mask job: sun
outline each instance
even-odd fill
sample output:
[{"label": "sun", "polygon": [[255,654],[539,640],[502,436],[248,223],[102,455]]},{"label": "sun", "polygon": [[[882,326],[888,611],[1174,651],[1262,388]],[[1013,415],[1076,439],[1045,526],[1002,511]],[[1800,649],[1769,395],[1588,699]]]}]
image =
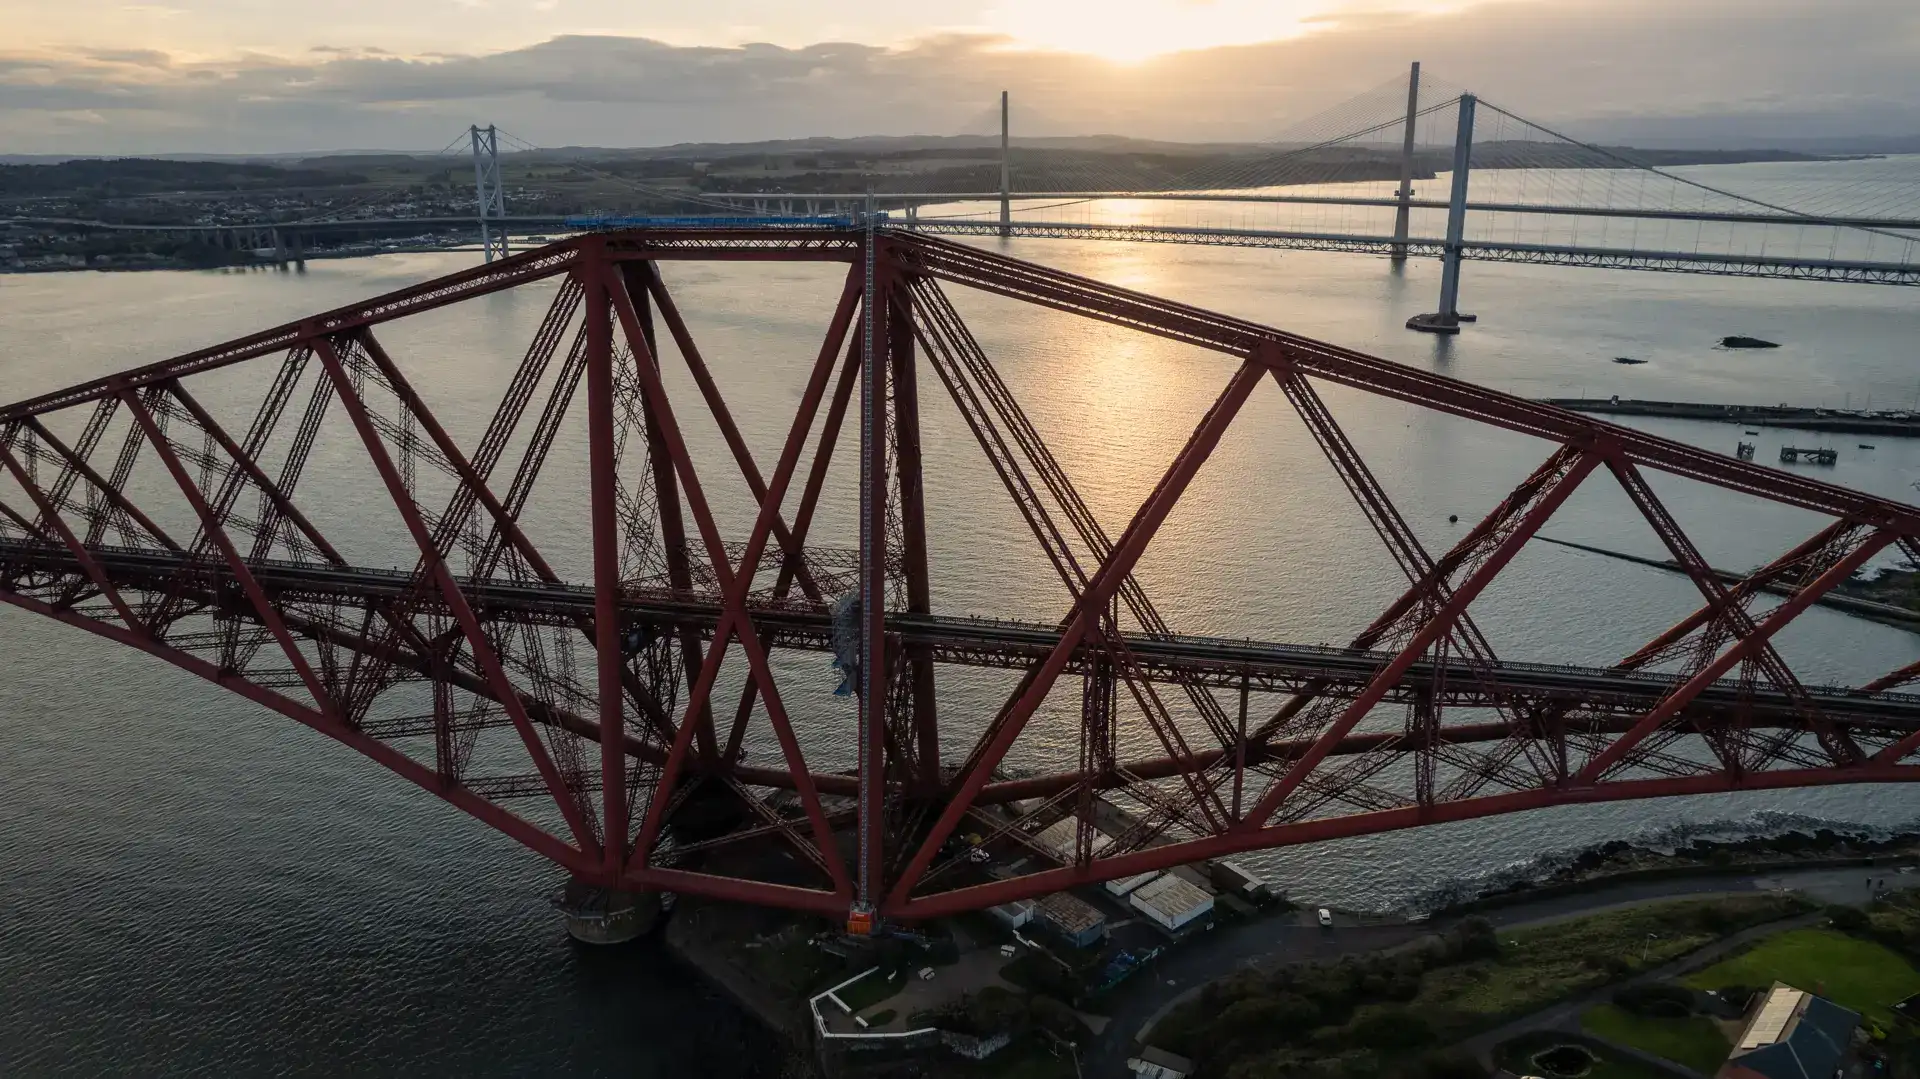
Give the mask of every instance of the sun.
[{"label": "sun", "polygon": [[987,30],[1005,34],[1021,47],[1076,52],[1131,64],[1171,52],[1225,45],[1248,44],[1297,36],[1306,29],[1306,19],[1347,6],[1338,0],[1002,0],[988,9],[983,20]]}]

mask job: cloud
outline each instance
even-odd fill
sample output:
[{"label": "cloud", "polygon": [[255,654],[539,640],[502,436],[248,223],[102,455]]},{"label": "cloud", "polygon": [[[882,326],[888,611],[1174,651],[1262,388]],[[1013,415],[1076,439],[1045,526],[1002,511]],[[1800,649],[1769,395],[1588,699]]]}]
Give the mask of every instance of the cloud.
[{"label": "cloud", "polygon": [[1375,11],[1321,22],[1307,35],[1284,42],[1197,50],[1124,66],[1076,54],[1019,49],[1006,38],[953,33],[894,48],[835,41],[805,46],[680,47],[636,37],[566,36],[489,55],[400,57],[367,47],[335,46],[288,57],[250,54],[214,61],[184,59],[144,49],[0,54],[0,138],[22,153],[258,152],[351,147],[432,148],[472,121],[494,122],[539,145],[632,145],[824,135],[985,133],[1000,89],[1012,91],[1017,131],[1027,134],[1116,133],[1175,139],[1255,139],[1395,77],[1410,59],[1421,59],[1434,81],[1465,85],[1523,115],[1579,131],[1617,136],[1639,130],[1698,140],[1920,132],[1920,7],[1909,0],[1508,0],[1435,16]]}]

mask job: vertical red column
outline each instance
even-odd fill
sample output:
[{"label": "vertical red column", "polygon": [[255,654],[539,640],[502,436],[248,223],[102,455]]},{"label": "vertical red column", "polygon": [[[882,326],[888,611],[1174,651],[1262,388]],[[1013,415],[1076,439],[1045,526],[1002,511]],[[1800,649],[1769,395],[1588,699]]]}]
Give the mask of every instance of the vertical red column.
[{"label": "vertical red column", "polygon": [[611,887],[619,878],[626,856],[628,830],[625,776],[622,630],[619,622],[620,548],[618,528],[611,312],[605,275],[611,271],[600,245],[588,241],[580,272],[585,288],[586,379],[588,408],[590,521],[594,571],[595,617],[602,779],[604,867]]},{"label": "vertical red column", "polygon": [[861,667],[858,691],[860,732],[859,798],[860,802],[856,910],[870,917],[880,898],[884,843],[886,691],[885,651],[887,467],[886,362],[888,272],[877,230],[869,223],[864,251],[866,284],[862,326],[860,568]]},{"label": "vertical red column", "polygon": [[[917,393],[915,342],[909,295],[902,281],[888,291],[887,338],[889,375],[892,379],[895,468],[899,476],[902,555],[906,579],[906,606],[909,613],[930,613],[930,582]],[[907,645],[903,650],[910,684],[918,775],[914,777],[923,793],[936,792],[941,782],[940,753],[933,665],[926,645]]]}]

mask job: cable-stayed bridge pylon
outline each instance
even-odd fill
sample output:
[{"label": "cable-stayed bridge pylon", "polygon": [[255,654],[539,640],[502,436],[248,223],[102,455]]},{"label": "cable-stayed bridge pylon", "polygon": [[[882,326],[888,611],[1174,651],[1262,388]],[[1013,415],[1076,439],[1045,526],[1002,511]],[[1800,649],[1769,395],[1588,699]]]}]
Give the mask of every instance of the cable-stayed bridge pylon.
[{"label": "cable-stayed bridge pylon", "polygon": [[[1410,328],[1457,333],[1462,262],[1496,261],[1880,284],[1920,284],[1920,168],[1910,159],[1831,161],[1786,154],[1676,154],[1606,146],[1578,140],[1414,66],[1410,72],[1292,125],[1261,145],[1182,155],[1071,149],[1056,142],[1034,153],[1008,138],[1010,108],[1003,95],[997,159],[909,174],[873,174],[859,190],[769,190],[705,195],[704,213],[717,201],[743,216],[795,218],[856,213],[870,188],[894,224],[929,234],[1068,238],[1339,251],[1441,260],[1445,266],[1437,310],[1409,322]],[[631,226],[643,218],[576,223]]]},{"label": "cable-stayed bridge pylon", "polygon": [[275,222],[155,225],[35,218],[7,219],[81,229],[208,233],[225,246],[271,252],[283,263],[329,244],[342,251],[444,249],[446,243],[421,235],[473,228],[489,260],[507,253],[508,238],[632,227],[851,227],[872,203],[891,226],[929,235],[1076,239],[1349,252],[1395,259],[1437,259],[1444,268],[1435,310],[1408,325],[1435,332],[1458,332],[1463,263],[1486,261],[1855,283],[1920,285],[1920,155],[1844,160],[1760,151],[1736,154],[1636,150],[1587,142],[1414,65],[1409,72],[1284,127],[1261,144],[1205,145],[1102,138],[1038,138],[1023,134],[1022,118],[1045,114],[1001,94],[960,125],[964,130],[911,162],[887,149],[844,151],[850,167],[806,171],[741,191],[738,181],[663,181],[570,153],[568,170],[631,195],[596,214],[526,212],[513,206],[502,181],[501,164],[516,154],[553,153],[493,125],[468,127],[443,152],[465,143],[474,153],[475,216],[383,218],[362,200],[317,217]]}]

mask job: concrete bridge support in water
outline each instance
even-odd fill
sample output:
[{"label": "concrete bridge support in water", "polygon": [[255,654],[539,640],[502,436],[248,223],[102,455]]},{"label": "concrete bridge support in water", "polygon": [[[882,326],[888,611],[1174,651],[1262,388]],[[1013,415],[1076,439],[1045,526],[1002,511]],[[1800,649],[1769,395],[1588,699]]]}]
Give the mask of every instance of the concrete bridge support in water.
[{"label": "concrete bridge support in water", "polygon": [[1462,258],[1476,98],[1470,94],[1462,94],[1458,107],[1458,124],[1452,169],[1452,180],[1446,236],[1443,248],[1443,273],[1439,305],[1437,312],[1414,316],[1406,324],[1409,329],[1439,334],[1458,334],[1460,323],[1475,321],[1475,315],[1461,315],[1458,310],[1459,277]]},{"label": "concrete bridge support in water", "polygon": [[662,893],[607,890],[572,878],[554,904],[562,911],[567,932],[572,938],[585,944],[606,945],[626,943],[649,934],[658,923],[663,910]]}]

